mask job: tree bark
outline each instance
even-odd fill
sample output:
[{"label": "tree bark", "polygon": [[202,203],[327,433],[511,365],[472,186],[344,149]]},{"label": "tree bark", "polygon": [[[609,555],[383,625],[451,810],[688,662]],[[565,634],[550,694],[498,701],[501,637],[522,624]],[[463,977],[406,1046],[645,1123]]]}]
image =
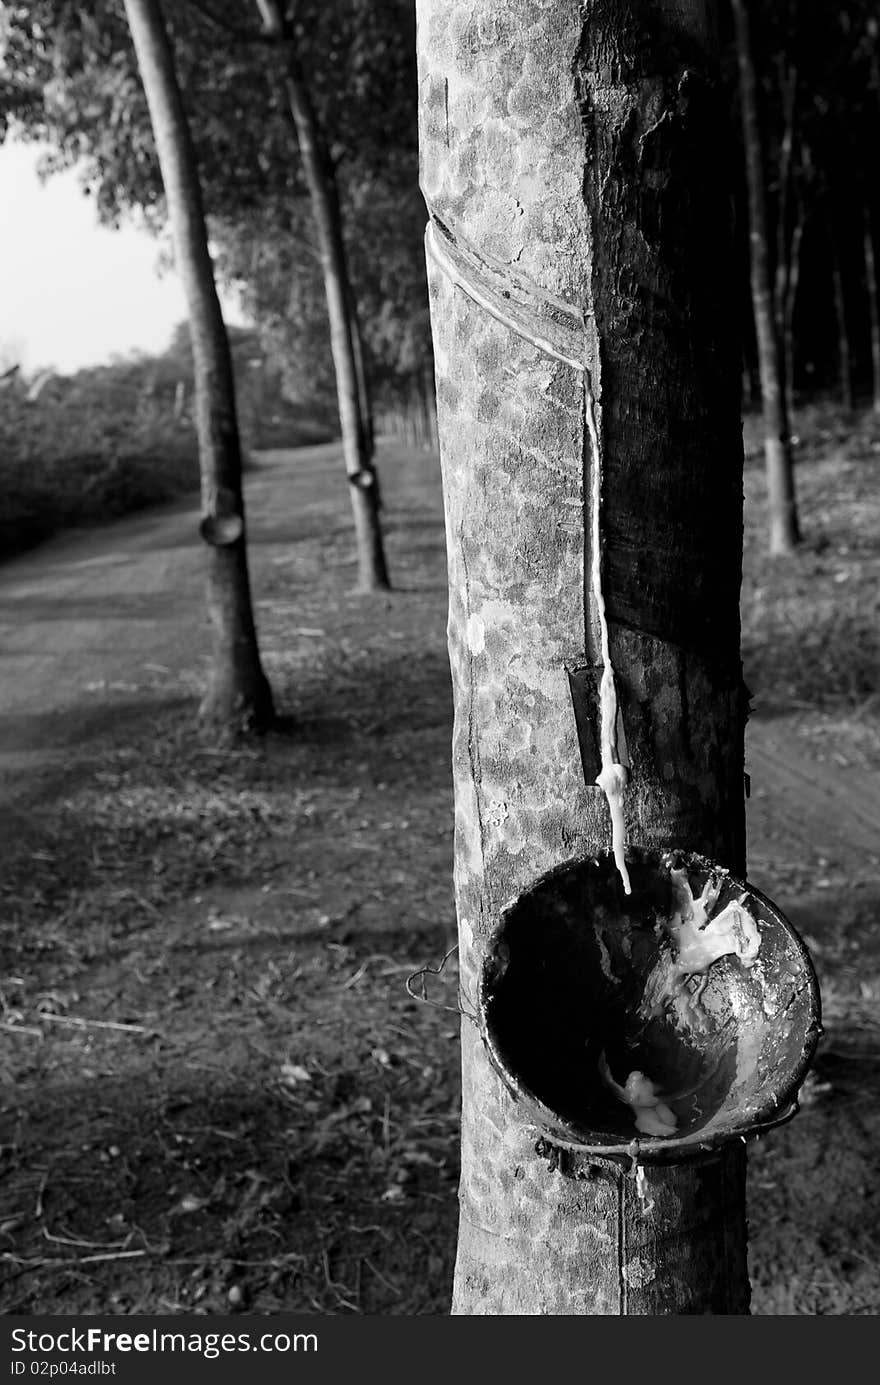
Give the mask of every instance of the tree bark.
[{"label": "tree bark", "polygon": [[[729,193],[717,144],[723,119],[713,25],[702,1],[498,0],[476,12],[462,0],[419,0],[421,178],[430,216],[427,242],[450,584],[449,646],[454,688],[455,879],[463,1008],[473,1013],[486,941],[504,903],[561,860],[608,849],[610,819],[602,791],[584,780],[566,667],[603,658],[616,675],[631,768],[625,820],[630,844],[686,847],[744,869],[743,741],[745,720],[739,645],[742,526],[742,452]],[[748,1311],[743,1149],[740,1143],[695,1163],[647,1168],[641,1197],[630,1172],[609,1161],[544,1156],[537,1134],[490,1065],[478,1032],[467,1018],[462,1023],[463,1105],[459,1243],[453,1305],[455,1314],[662,1314]],[[593,579],[599,566],[607,641]]]},{"label": "tree bark", "polygon": [[[372,464],[375,448],[375,430],[372,401],[366,369],[362,334],[360,328],[359,314],[355,306],[352,293],[352,307],[350,311],[350,325],[357,383],[360,416],[366,457]],[[378,490],[378,477],[375,481]]]},{"label": "tree bark", "polygon": [[790,243],[782,316],[783,329],[783,353],[785,364],[785,387],[789,410],[789,426],[795,428],[795,354],[794,315],[800,278],[801,249],[804,230],[804,216],[802,204],[798,202],[797,216]]},{"label": "tree bark", "polygon": [[[783,59],[780,64],[783,121],[778,168],[779,184],[776,265],[774,285],[774,309],[777,339],[780,343],[790,430],[794,428],[794,367],[793,356],[794,340],[791,330],[793,300],[792,281],[799,275],[799,257],[802,222],[799,215],[789,235],[789,209],[791,201],[792,172],[798,80],[797,68],[793,63],[788,67]],[[800,210],[799,199],[795,199],[798,214]]]},{"label": "tree bark", "polygon": [[789,555],[800,540],[795,494],[794,471],[787,406],[773,306],[769,265],[766,199],[755,71],[751,46],[749,14],[746,0],[731,0],[735,24],[749,208],[751,289],[758,352],[763,410],[769,521],[769,549],[773,555]]},{"label": "tree bark", "polygon": [[778,195],[777,242],[774,290],[774,308],[778,335],[781,341],[783,328],[783,312],[789,265],[788,215],[797,89],[797,70],[793,65],[787,68],[781,63],[781,85],[783,121],[778,164],[779,191]]},{"label": "tree bark", "polygon": [[880,308],[878,308],[878,290],[870,209],[865,203],[863,210],[863,236],[866,282],[869,308],[873,391],[873,411],[880,414]]},{"label": "tree bark", "polygon": [[367,424],[367,407],[359,386],[357,344],[352,328],[356,313],[342,230],[342,221],[333,166],[294,44],[291,28],[277,0],[256,0],[266,34],[276,40],[283,55],[285,92],[299,147],[314,220],[326,298],[344,456],[355,526],[358,569],[357,589],[366,593],[390,587],[379,515],[380,501]]},{"label": "tree bark", "polygon": [[159,0],[125,0],[126,13],[148,104],[167,203],[177,263],[187,301],[194,362],[195,406],[199,450],[203,517],[199,531],[209,546],[208,607],[213,631],[212,660],[209,685],[199,711],[204,726],[223,736],[267,729],[274,717],[271,691],[261,665],[251,600],[246,546],[241,454],[231,354],[215,284],[195,153]]},{"label": "tree bark", "polygon": [[833,295],[837,340],[837,355],[840,401],[845,410],[852,411],[854,404],[852,385],[852,372],[850,342],[846,311],[846,303],[840,253],[832,216],[829,210],[827,221]]}]

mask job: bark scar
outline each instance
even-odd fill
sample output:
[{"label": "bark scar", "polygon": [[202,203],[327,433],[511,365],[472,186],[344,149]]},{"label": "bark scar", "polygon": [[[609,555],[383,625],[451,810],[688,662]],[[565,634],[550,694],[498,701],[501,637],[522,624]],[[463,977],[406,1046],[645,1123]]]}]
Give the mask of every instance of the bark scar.
[{"label": "bark scar", "polygon": [[426,253],[443,274],[486,312],[547,355],[563,362],[581,374],[585,372],[588,346],[584,313],[505,264],[470,244],[459,232],[452,229],[429,208],[430,218],[426,234]]},{"label": "bark scar", "polygon": [[[477,692],[477,682],[473,654],[468,658],[468,677],[470,689],[470,706],[468,711],[467,742],[472,781],[475,787],[475,802],[482,868],[485,877],[486,839],[479,789],[482,783],[482,768],[474,721],[474,708]],[[472,613],[471,600],[471,587],[465,537],[463,532],[460,537],[460,547],[464,580],[464,605],[467,621]]]}]

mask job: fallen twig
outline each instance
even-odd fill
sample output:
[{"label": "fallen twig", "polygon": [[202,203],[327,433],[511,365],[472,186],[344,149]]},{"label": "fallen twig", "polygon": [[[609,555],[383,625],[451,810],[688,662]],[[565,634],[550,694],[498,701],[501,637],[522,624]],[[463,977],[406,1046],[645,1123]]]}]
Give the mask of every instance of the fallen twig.
[{"label": "fallen twig", "polygon": [[163,913],[157,906],[143,896],[130,889],[126,889],[121,892],[121,897],[131,900],[158,918],[163,918]]},{"label": "fallen twig", "polygon": [[342,990],[347,990],[354,986],[366,973],[370,963],[370,959],[366,959],[361,965],[348,979],[342,986]]},{"label": "fallen twig", "polygon": [[98,1028],[126,1032],[138,1033],[146,1035],[156,1032],[142,1025],[111,1021],[107,1021],[70,1016],[66,1016],[49,1013],[45,1013],[40,1016],[42,1021],[55,1023],[70,1027],[84,1029]]},{"label": "fallen twig", "polygon": [[136,1250],[125,1250],[82,1257],[71,1262],[77,1264],[85,1264],[106,1261],[113,1261],[128,1258],[145,1257],[148,1252],[142,1249]]},{"label": "fallen twig", "polygon": [[99,1242],[66,1237],[51,1233],[46,1226],[42,1226],[42,1233],[46,1239],[53,1243],[75,1248],[100,1249],[116,1250],[124,1248],[132,1237],[127,1237],[125,1241],[114,1243]]},{"label": "fallen twig", "polygon": [[44,1194],[48,1183],[49,1171],[48,1167],[43,1173],[38,1188],[35,1203],[34,1214],[37,1221],[42,1220],[44,1210],[43,1201]]},{"label": "fallen twig", "polygon": [[380,1282],[384,1285],[397,1297],[401,1297],[401,1289],[380,1272],[370,1259],[365,1257],[364,1262],[368,1268]]},{"label": "fallen twig", "polygon": [[188,1257],[163,1258],[163,1263],[172,1266],[223,1264],[231,1263],[240,1268],[283,1268],[293,1263],[305,1263],[308,1258],[305,1254],[292,1253],[266,1259],[243,1259],[236,1255],[229,1253]]},{"label": "fallen twig", "polygon": [[14,1264],[24,1269],[65,1267],[147,1256],[147,1250],[137,1249],[70,1258],[38,1257],[29,1258],[17,1256],[10,1252],[0,1253],[0,1261]]}]

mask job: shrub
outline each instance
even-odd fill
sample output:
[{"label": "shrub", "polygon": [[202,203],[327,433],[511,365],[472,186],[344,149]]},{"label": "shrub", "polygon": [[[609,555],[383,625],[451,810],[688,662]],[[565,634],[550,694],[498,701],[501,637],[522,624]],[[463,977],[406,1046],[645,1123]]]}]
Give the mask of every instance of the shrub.
[{"label": "shrub", "polygon": [[[140,356],[81,371],[70,377],[50,376],[29,384],[13,378],[0,388],[0,481],[4,501],[0,510],[0,559],[7,558],[61,528],[112,518],[199,489],[197,444],[192,411],[194,377],[186,327],[177,330],[169,350],[157,357]],[[332,435],[325,419],[311,417],[307,409],[290,407],[280,396],[276,374],[261,356],[252,332],[232,333],[240,420],[245,446],[291,446],[328,440]]]}]

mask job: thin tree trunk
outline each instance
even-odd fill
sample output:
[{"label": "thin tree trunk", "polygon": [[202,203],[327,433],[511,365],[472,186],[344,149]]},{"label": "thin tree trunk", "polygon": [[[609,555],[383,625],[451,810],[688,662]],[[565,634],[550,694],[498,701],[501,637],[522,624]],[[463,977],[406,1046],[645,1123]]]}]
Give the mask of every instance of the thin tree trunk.
[{"label": "thin tree trunk", "polygon": [[[583,774],[566,667],[580,660],[616,673],[632,769],[625,819],[630,844],[688,846],[741,870],[744,856],[743,734],[738,602],[741,572],[742,458],[729,196],[717,143],[723,116],[712,28],[701,0],[658,0],[649,7],[548,0],[538,8],[496,0],[475,12],[464,0],[419,0],[421,171],[430,218],[427,240],[450,581],[449,644],[454,689],[455,875],[462,1007],[473,1014],[487,941],[502,906],[560,860],[607,850],[610,833],[605,797]],[[494,1071],[477,1028],[466,1017],[462,1025],[463,1102],[459,1240],[453,1306],[455,1314],[666,1314],[747,1312],[745,1157],[740,1143],[691,1164],[646,1167],[641,1184],[611,1161],[545,1156],[535,1128]],[[590,576],[601,570],[602,607]]]},{"label": "thin tree trunk", "polygon": [[[794,368],[790,310],[795,295],[791,292],[792,277],[798,275],[799,267],[795,262],[799,252],[802,227],[799,215],[789,235],[792,172],[798,75],[795,64],[786,67],[783,59],[781,85],[783,101],[783,124],[779,158],[779,203],[778,208],[776,268],[774,286],[774,310],[777,339],[781,345],[789,428],[794,431]],[[798,214],[801,206],[796,198]]]},{"label": "thin tree trunk", "polygon": [[878,290],[870,210],[865,203],[863,210],[863,235],[866,282],[870,319],[871,352],[873,387],[873,411],[880,414],[880,309],[878,309]]},{"label": "thin tree trunk", "polygon": [[749,407],[756,407],[760,402],[760,390],[755,368],[755,363],[745,342],[742,351],[742,399],[748,402]]},{"label": "thin tree trunk", "polygon": [[837,340],[837,355],[839,382],[840,401],[844,409],[852,411],[854,404],[852,386],[852,372],[850,344],[842,269],[838,242],[833,223],[833,219],[829,211],[828,218],[828,235],[830,250],[831,271]]},{"label": "thin tree trunk", "polygon": [[377,478],[364,425],[362,398],[358,383],[357,359],[351,329],[353,310],[335,184],[305,81],[292,49],[288,48],[286,58],[286,87],[315,218],[326,294],[343,445],[356,531],[358,566],[358,589],[367,592],[390,587],[380,522]]},{"label": "thin tree trunk", "polygon": [[246,548],[241,454],[230,349],[214,280],[195,154],[159,0],[125,0],[126,13],[149,109],[166,197],[178,268],[186,295],[194,360],[196,415],[200,462],[203,518],[199,531],[209,545],[208,606],[213,629],[212,664],[208,689],[199,710],[203,723],[221,735],[266,729],[273,720],[272,693],[261,667],[251,601]]},{"label": "thin tree trunk", "polygon": [[356,350],[352,330],[355,305],[349,277],[335,175],[293,40],[290,25],[277,0],[256,0],[266,34],[276,39],[283,54],[285,92],[296,134],[314,218],[327,304],[343,448],[355,526],[358,567],[358,589],[366,593],[390,587],[379,515],[379,498],[377,480],[364,423],[363,402],[359,388]]},{"label": "thin tree trunk", "polygon": [[790,554],[800,539],[795,493],[793,460],[778,337],[775,326],[769,267],[766,199],[755,73],[751,46],[749,16],[746,0],[731,0],[735,24],[749,206],[751,283],[763,408],[769,519],[769,549],[773,555]]},{"label": "thin tree trunk", "polygon": [[790,428],[795,429],[795,350],[794,315],[800,278],[801,248],[804,230],[803,206],[798,202],[797,218],[792,234],[790,245],[788,270],[786,279],[782,318],[782,325],[784,349],[786,398],[788,402]]},{"label": "thin tree trunk", "polygon": [[[373,458],[375,449],[375,429],[371,395],[366,370],[362,336],[358,312],[353,307],[350,311],[350,326],[358,390],[359,406],[365,453],[371,463]],[[378,489],[378,476],[375,483]]]},{"label": "thin tree trunk", "polygon": [[783,102],[783,125],[779,157],[779,203],[778,208],[776,268],[774,286],[774,309],[778,339],[782,342],[784,333],[784,308],[790,269],[790,241],[788,229],[792,158],[794,139],[796,98],[797,94],[797,68],[793,65],[786,70],[781,83]]}]

